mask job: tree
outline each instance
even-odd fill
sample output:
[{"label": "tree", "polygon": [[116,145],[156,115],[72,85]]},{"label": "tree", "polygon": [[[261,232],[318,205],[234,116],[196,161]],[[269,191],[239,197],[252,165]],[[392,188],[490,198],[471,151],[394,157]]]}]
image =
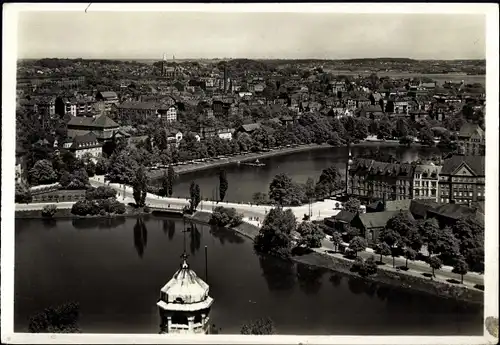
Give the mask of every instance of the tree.
[{"label": "tree", "polygon": [[405,267],[408,268],[408,260],[415,260],[417,253],[414,249],[410,248],[405,248],[405,250],[404,254],[406,259],[406,263]]},{"label": "tree", "polygon": [[199,185],[193,181],[192,182],[190,186],[190,208],[191,212],[194,212],[198,206],[201,200],[201,194]]},{"label": "tree", "polygon": [[400,137],[399,143],[402,145],[406,145],[404,146],[409,147],[413,144],[414,140],[413,137],[412,137],[408,135]]},{"label": "tree", "polygon": [[170,165],[168,169],[168,177],[167,190],[167,194],[169,197],[172,196],[173,192],[173,187],[175,179],[175,172],[173,168],[174,167]]},{"label": "tree", "polygon": [[32,333],[81,333],[80,329],[78,325],[79,313],[79,304],[75,303],[67,303],[60,306],[47,308],[42,312],[37,313],[30,318],[28,330]]},{"label": "tree", "polygon": [[386,226],[382,231],[381,230],[380,237],[381,241],[386,243],[391,249],[391,254],[393,258],[393,267],[395,267],[395,247],[399,244],[401,243],[401,238],[398,232],[391,228]]},{"label": "tree", "polygon": [[419,232],[421,235],[424,242],[427,246],[427,248],[429,255],[438,253],[439,241],[439,237],[440,231],[438,222],[435,218],[431,218],[420,221],[417,227]]},{"label": "tree", "polygon": [[390,246],[386,243],[384,242],[380,242],[382,243],[378,243],[375,248],[375,253],[380,255],[380,259],[379,262],[382,263],[383,263],[382,258],[384,256],[391,255],[391,250]]},{"label": "tree", "polygon": [[74,190],[85,189],[89,184],[89,178],[87,172],[83,167],[74,171],[68,175],[64,174],[61,178],[61,186],[66,189]]},{"label": "tree", "polygon": [[92,187],[88,189],[87,190],[85,196],[86,200],[100,200],[112,198],[116,198],[117,193],[116,190],[110,187],[106,186],[100,186],[96,188]]},{"label": "tree", "polygon": [[53,168],[52,163],[48,160],[39,160],[34,164],[33,168],[29,171],[29,175],[31,184],[35,185],[42,184],[50,184],[56,182],[58,178],[56,173]]},{"label": "tree", "polygon": [[437,256],[433,256],[428,259],[428,263],[431,268],[432,268],[432,277],[435,277],[435,271],[436,269],[440,269],[442,267],[442,263],[440,259]]},{"label": "tree", "polygon": [[254,241],[254,248],[258,253],[269,254],[286,259],[290,258],[292,246],[290,233],[296,229],[296,217],[290,209],[284,211],[281,207],[270,209],[264,220],[263,224],[259,232]]},{"label": "tree", "polygon": [[434,138],[434,136],[432,132],[429,128],[423,128],[419,133],[418,137],[422,145],[429,146],[431,147],[435,145]]},{"label": "tree", "polygon": [[347,202],[345,202],[342,209],[348,212],[356,214],[359,212],[361,204],[359,200],[351,197],[352,198],[349,198]]},{"label": "tree", "polygon": [[310,177],[309,177],[306,182],[305,187],[305,194],[309,201],[313,199],[315,195],[315,184],[314,180]]},{"label": "tree", "polygon": [[228,182],[226,172],[225,170],[221,169],[219,173],[219,195],[220,201],[223,201],[225,197],[228,187]]},{"label": "tree", "polygon": [[130,185],[134,182],[135,176],[139,165],[131,156],[127,151],[121,151],[123,152],[113,154],[110,159],[108,171],[106,175],[107,179],[111,182],[118,183],[122,183]]},{"label": "tree", "polygon": [[104,175],[107,173],[108,167],[108,161],[102,156],[98,158],[95,167],[95,174],[100,175]]},{"label": "tree", "polygon": [[135,178],[133,184],[133,195],[135,202],[138,207],[144,207],[146,199],[147,194],[148,182],[148,177],[144,168],[145,167],[141,166],[137,169]]},{"label": "tree", "polygon": [[252,199],[254,203],[258,205],[263,204],[267,204],[268,200],[267,197],[267,193],[257,192],[253,194]]},{"label": "tree", "polygon": [[30,203],[32,200],[32,196],[30,191],[28,187],[27,187],[23,184],[16,183],[15,190],[15,202],[18,203]]},{"label": "tree", "polygon": [[161,196],[168,196],[168,192],[169,182],[168,175],[166,171],[164,171],[162,176],[161,179],[161,183],[162,187],[160,188],[160,192]]},{"label": "tree", "polygon": [[321,174],[319,179],[318,184],[324,186],[329,196],[330,195],[342,187],[341,175],[335,165],[323,170]]},{"label": "tree", "polygon": [[338,251],[339,246],[343,243],[342,235],[338,232],[336,231],[334,232],[333,232],[331,237],[331,241],[334,246],[336,251]]},{"label": "tree", "polygon": [[275,327],[273,321],[269,318],[260,318],[242,325],[240,333],[246,335],[271,335],[276,333]]},{"label": "tree", "polygon": [[461,277],[461,284],[463,284],[463,276],[468,273],[469,267],[467,263],[463,257],[460,257],[455,260],[455,261],[452,272],[460,275]]},{"label": "tree", "polygon": [[484,262],[484,225],[480,224],[477,218],[473,217],[465,217],[460,219],[453,225],[452,230],[455,237],[459,242],[460,252],[468,264],[471,269],[480,268]]},{"label": "tree", "polygon": [[43,207],[42,212],[42,217],[47,218],[51,218],[55,215],[57,211],[57,207],[55,205],[51,204],[52,205],[47,205]]},{"label": "tree", "polygon": [[378,268],[374,257],[373,255],[371,256],[365,260],[364,265],[364,271],[365,275],[372,275],[376,273]]},{"label": "tree", "polygon": [[281,206],[290,204],[290,191],[293,187],[293,183],[290,177],[283,173],[275,176],[270,184],[269,189],[269,197],[273,200],[279,205]]},{"label": "tree", "polygon": [[345,223],[344,228],[346,235],[346,239],[349,241],[353,239],[353,238],[361,235],[361,230],[356,227],[352,226],[348,224],[346,224]]},{"label": "tree", "polygon": [[405,246],[413,248],[417,250],[421,247],[422,243],[419,235],[417,229],[415,222],[408,212],[399,211],[396,215],[389,219],[385,227],[391,229],[397,233],[401,241],[400,246]]},{"label": "tree", "polygon": [[321,247],[321,242],[324,237],[324,234],[317,224],[309,222],[305,222],[300,223],[296,231],[301,235],[301,244],[302,244],[309,248],[317,248]]},{"label": "tree", "polygon": [[353,251],[354,252],[356,257],[357,257],[357,253],[365,250],[367,246],[367,242],[366,241],[363,237],[357,236],[356,235],[349,243],[349,249]]}]

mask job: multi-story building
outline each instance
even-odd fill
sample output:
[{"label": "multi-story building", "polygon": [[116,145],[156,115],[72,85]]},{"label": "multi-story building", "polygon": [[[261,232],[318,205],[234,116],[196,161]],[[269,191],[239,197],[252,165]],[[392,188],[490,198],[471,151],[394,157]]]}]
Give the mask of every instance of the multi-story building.
[{"label": "multi-story building", "polygon": [[430,165],[417,165],[415,167],[413,181],[413,199],[431,199],[438,202],[438,192],[439,176],[442,166]]},{"label": "multi-story building", "polygon": [[74,137],[70,147],[69,145],[69,151],[73,152],[77,158],[82,158],[84,155],[89,154],[96,159],[102,155],[102,143],[100,143],[96,135],[92,132],[88,132],[87,134],[81,135]]},{"label": "multi-story building", "polygon": [[468,205],[473,202],[480,201],[484,201],[485,193],[485,156],[465,156],[457,155],[445,160],[439,176],[439,197],[438,201],[445,203],[451,203]]},{"label": "multi-story building", "polygon": [[357,158],[353,162],[349,169],[349,175],[348,192],[362,199],[381,199],[394,200],[409,199],[413,198],[413,191],[412,186],[415,167],[410,164],[403,164],[379,162],[370,159]]},{"label": "multi-story building", "polygon": [[68,138],[75,138],[79,136],[88,134],[89,132],[93,132],[100,141],[112,140],[113,136],[120,132],[122,136],[123,134],[120,130],[120,126],[115,122],[109,118],[105,114],[95,118],[89,117],[71,117],[68,122]]},{"label": "multi-story building", "polygon": [[116,93],[117,92],[109,91],[101,91],[103,92],[98,92],[96,95],[96,100],[104,103],[104,111],[108,113],[111,111],[112,105],[118,105],[119,101],[119,99]]},{"label": "multi-story building", "polygon": [[153,117],[164,118],[168,121],[172,122],[177,120],[177,107],[174,105],[169,106],[163,104],[159,102],[139,102],[127,101],[117,106],[118,114],[118,118],[123,119],[141,118],[145,119]]},{"label": "multi-story building", "polygon": [[465,123],[461,128],[459,132],[458,138],[458,142],[462,150],[465,155],[485,155],[485,133],[482,129],[478,124]]}]

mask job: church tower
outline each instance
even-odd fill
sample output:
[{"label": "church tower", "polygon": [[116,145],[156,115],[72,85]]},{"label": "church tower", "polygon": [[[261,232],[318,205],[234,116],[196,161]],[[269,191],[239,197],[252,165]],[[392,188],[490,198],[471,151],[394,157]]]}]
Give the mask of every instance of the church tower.
[{"label": "church tower", "polygon": [[187,255],[185,252],[181,257],[182,260],[180,269],[175,273],[170,281],[161,289],[160,298],[157,304],[160,314],[161,322],[160,327],[161,329],[160,334],[207,334],[210,332],[209,313],[214,300],[209,295],[209,288],[208,284],[198,277],[194,271],[190,269],[187,260]]}]

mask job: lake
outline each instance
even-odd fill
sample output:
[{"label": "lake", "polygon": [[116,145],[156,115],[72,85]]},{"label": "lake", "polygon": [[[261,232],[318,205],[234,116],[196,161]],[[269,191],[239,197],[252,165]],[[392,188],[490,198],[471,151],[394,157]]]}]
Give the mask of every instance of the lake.
[{"label": "lake", "polygon": [[[309,177],[318,180],[322,170],[334,165],[344,174],[347,148],[331,147],[293,153],[262,159],[261,162],[267,164],[263,167],[256,167],[244,165],[233,164],[225,166],[228,182],[228,189],[225,200],[233,202],[251,202],[253,194],[257,192],[268,193],[269,184],[277,174],[286,173],[296,182],[305,183]],[[188,198],[191,181],[196,181],[200,186],[202,197],[212,199],[218,185],[218,173],[220,168],[215,168],[179,175],[173,189],[173,196]],[[408,148],[396,146],[381,146],[379,151],[394,155],[399,161],[409,162],[422,158],[426,158],[433,154],[439,153],[439,149],[420,147]],[[351,149],[353,157],[375,149],[376,145],[356,146]],[[159,184],[159,180],[155,182]]]},{"label": "lake", "polygon": [[46,307],[73,301],[80,302],[80,325],[84,333],[158,333],[160,321],[156,303],[161,288],[172,276],[179,267],[184,243],[190,256],[188,261],[197,274],[205,279],[204,245],[208,248],[208,280],[211,295],[215,300],[211,315],[211,322],[224,333],[238,333],[244,321],[260,317],[272,317],[280,334],[427,335],[482,335],[482,307],[379,284],[365,282],[361,279],[303,265],[289,264],[274,258],[261,258],[254,253],[252,243],[230,230],[194,225],[190,232],[184,233],[184,222],[180,219],[149,216],[144,219],[142,228],[137,218],[60,220],[52,221],[16,219],[14,328],[16,332],[26,332],[30,316]]}]

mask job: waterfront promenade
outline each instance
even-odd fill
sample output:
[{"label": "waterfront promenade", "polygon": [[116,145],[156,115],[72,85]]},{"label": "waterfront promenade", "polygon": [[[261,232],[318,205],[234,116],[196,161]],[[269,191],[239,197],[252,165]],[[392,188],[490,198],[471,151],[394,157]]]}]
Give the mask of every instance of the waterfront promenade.
[{"label": "waterfront promenade", "polygon": [[[210,212],[217,206],[234,208],[244,216],[243,220],[247,223],[260,227],[268,211],[273,207],[268,205],[254,205],[247,203],[232,203],[208,201],[202,201],[198,207],[198,211]],[[189,205],[189,199],[162,197],[147,192],[146,204],[151,207],[175,209],[181,210],[184,206]],[[97,187],[106,185],[117,190],[117,200],[124,203],[134,203],[132,187],[114,183],[104,182],[104,175],[91,177],[90,180],[92,186]],[[336,215],[341,210],[335,210],[336,200],[325,200],[327,201],[312,203],[312,208],[313,220],[319,220]],[[23,211],[40,210],[47,205],[54,204],[60,209],[70,209],[75,202],[67,202],[53,203],[46,203],[16,204],[16,211]],[[423,273],[431,273],[432,270],[426,262],[416,260],[408,262],[409,271],[399,271],[399,273],[413,275],[421,277]],[[451,272],[453,267],[443,266],[440,270],[436,270],[436,275],[435,280],[445,282],[450,279],[460,280],[460,276]],[[464,285],[468,287],[474,287],[475,284],[484,285],[484,275],[472,272],[468,272],[464,277]],[[332,242],[325,238],[322,242],[322,247],[313,250],[319,253],[343,258],[342,254],[338,253],[333,253],[333,246]],[[302,220],[303,216],[309,212],[309,205],[295,207],[290,207],[299,222]],[[397,270],[392,267],[392,257],[388,256],[384,256],[382,261],[387,264],[380,269],[391,270]],[[369,247],[367,250],[357,254],[364,259],[374,255],[377,260],[381,257],[373,252]],[[396,266],[404,266],[407,261],[403,258],[395,258]]]}]

